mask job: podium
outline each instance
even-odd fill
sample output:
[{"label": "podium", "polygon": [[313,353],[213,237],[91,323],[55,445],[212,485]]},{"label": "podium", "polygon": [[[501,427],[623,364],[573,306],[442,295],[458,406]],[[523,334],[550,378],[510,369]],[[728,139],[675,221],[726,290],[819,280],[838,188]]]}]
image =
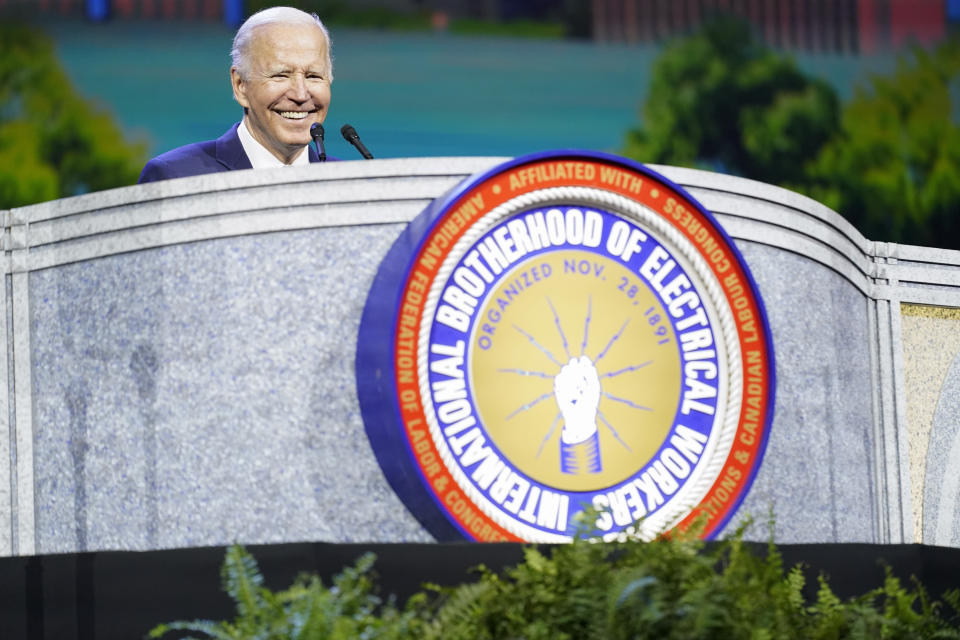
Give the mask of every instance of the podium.
[{"label": "podium", "polygon": [[[432,537],[407,510],[385,480],[365,431],[357,400],[354,361],[361,312],[379,263],[409,220],[469,176],[506,159],[461,157],[362,161],[207,175],[117,189],[4,211],[5,285],[0,376],[0,450],[0,556],[309,541],[348,542],[431,542]],[[776,356],[776,407],[765,457],[752,488],[728,529],[749,513],[758,521],[749,536],[765,540],[767,514],[774,513],[777,542],[925,543],[960,547],[960,301],[960,252],[876,242],[865,238],[835,212],[801,195],[750,180],[676,167],[652,166],[713,212],[747,261],[765,304]]]}]

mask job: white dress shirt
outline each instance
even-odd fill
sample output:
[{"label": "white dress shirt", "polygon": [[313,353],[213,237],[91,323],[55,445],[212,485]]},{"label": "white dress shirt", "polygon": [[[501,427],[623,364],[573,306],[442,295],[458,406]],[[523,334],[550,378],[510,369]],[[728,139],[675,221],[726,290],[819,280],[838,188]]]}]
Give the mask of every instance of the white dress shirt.
[{"label": "white dress shirt", "polygon": [[245,125],[245,120],[242,120],[238,128],[238,136],[244,150],[254,169],[271,168],[285,166],[300,166],[309,164],[309,154],[306,146],[304,149],[290,165],[285,164],[275,156],[264,146],[255,140]]}]

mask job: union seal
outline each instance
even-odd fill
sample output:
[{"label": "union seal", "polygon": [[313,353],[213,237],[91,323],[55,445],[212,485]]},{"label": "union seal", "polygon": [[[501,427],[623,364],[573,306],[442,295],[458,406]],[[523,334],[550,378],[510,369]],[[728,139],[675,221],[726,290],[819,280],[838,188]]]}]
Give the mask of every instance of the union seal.
[{"label": "union seal", "polygon": [[[473,178],[426,209],[398,239],[382,263],[368,297],[358,341],[357,384],[367,435],[389,482],[413,513],[436,538],[496,541],[563,542],[579,531],[609,539],[634,535],[647,539],[700,518],[706,538],[722,529],[744,497],[761,462],[773,409],[773,345],[760,297],[742,256],[713,217],[678,186],[640,165],[606,154],[565,152],[522,157]],[[580,516],[590,507],[591,522]]]}]

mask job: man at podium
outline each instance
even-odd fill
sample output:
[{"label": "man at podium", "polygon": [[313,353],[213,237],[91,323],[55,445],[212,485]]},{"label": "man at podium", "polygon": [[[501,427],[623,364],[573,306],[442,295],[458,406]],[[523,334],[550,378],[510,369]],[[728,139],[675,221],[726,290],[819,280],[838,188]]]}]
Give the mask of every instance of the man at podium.
[{"label": "man at podium", "polygon": [[257,13],[246,20],[236,33],[232,46],[230,76],[234,97],[244,110],[243,118],[218,139],[186,145],[160,155],[148,162],[140,175],[139,183],[240,169],[303,165],[319,161],[319,157],[309,145],[311,141],[311,125],[324,122],[330,104],[333,75],[329,34],[317,16],[289,7],[273,7]]}]

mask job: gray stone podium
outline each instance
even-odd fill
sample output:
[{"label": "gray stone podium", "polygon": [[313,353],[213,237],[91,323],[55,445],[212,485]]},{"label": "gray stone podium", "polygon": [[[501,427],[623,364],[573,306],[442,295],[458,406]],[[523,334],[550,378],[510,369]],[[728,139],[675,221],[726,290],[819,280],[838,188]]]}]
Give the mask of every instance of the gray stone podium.
[{"label": "gray stone podium", "polygon": [[[384,479],[364,431],[355,390],[354,363],[359,316],[378,264],[407,221],[465,177],[505,160],[491,157],[381,160],[202,176],[118,189],[3,212],[4,274],[0,392],[0,555],[304,541],[430,541],[431,537],[408,512]],[[775,416],[763,465],[734,522],[749,513],[762,523],[750,535],[764,539],[767,513],[775,513],[777,542],[908,542],[960,546],[960,252],[868,241],[834,211],[804,197],[750,180],[672,167],[652,167],[683,187],[717,216],[745,257],[762,294],[773,331],[777,383]]]}]

